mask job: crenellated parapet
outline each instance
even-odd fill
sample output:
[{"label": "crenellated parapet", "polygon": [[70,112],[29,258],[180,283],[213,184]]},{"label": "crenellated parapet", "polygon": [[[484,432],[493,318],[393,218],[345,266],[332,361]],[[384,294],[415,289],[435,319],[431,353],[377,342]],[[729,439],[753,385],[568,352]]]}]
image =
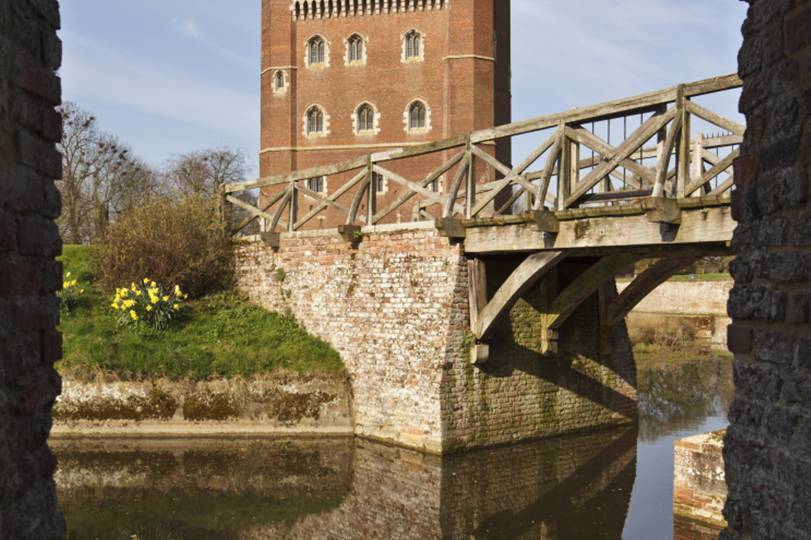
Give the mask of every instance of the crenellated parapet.
[{"label": "crenellated parapet", "polygon": [[294,21],[316,20],[333,18],[380,15],[395,13],[404,13],[443,10],[447,8],[450,0],[296,0],[291,2],[290,9]]}]

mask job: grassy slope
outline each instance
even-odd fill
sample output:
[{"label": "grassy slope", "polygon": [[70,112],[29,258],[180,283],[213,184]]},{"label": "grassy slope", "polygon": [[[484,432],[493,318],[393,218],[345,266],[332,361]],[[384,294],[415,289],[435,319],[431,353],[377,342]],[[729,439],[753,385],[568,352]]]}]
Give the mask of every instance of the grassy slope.
[{"label": "grassy slope", "polygon": [[344,368],[338,354],[324,342],[307,334],[293,319],[264,311],[245,302],[233,293],[223,293],[191,302],[173,326],[163,334],[144,333],[118,327],[110,305],[111,297],[93,288],[90,248],[83,246],[65,246],[62,259],[65,269],[88,290],[81,305],[74,313],[62,317],[61,329],[64,335],[64,360],[60,363],[61,370],[81,376],[88,376],[100,369],[127,378],[165,376],[175,379],[185,378],[202,379],[219,376],[248,376],[281,368],[302,372],[342,372]]}]

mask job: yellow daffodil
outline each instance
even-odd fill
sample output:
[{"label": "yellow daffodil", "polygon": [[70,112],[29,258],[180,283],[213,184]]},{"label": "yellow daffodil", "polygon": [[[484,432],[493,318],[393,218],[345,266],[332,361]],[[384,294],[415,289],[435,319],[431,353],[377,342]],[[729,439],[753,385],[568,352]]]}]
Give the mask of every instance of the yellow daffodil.
[{"label": "yellow daffodil", "polygon": [[70,278],[72,274],[70,273],[72,272],[66,272],[65,275],[66,278]]},{"label": "yellow daffodil", "polygon": [[132,320],[137,321],[138,319],[139,318],[137,312],[133,310],[130,311],[130,318],[131,316]]},{"label": "yellow daffodil", "polygon": [[144,284],[149,284],[150,282],[149,278],[144,278],[143,281]]},{"label": "yellow daffodil", "polygon": [[111,305],[112,309],[117,310],[118,310],[118,304],[114,302]]},{"label": "yellow daffodil", "polygon": [[166,295],[168,296],[163,296],[162,299],[163,301],[168,303],[170,300],[170,296]]},{"label": "yellow daffodil", "polygon": [[149,304],[146,308],[147,313],[148,312],[152,312],[153,311],[153,307],[150,305]]},{"label": "yellow daffodil", "polygon": [[180,305],[178,304],[174,304],[173,306],[173,310],[176,311],[178,311],[180,309]]}]

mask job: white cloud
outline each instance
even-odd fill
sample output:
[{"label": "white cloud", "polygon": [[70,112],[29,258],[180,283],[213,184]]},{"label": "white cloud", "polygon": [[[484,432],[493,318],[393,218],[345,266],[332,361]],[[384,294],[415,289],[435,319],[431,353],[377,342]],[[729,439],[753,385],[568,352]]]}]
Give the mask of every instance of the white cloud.
[{"label": "white cloud", "polygon": [[182,35],[195,41],[206,47],[209,51],[234,64],[252,71],[258,71],[259,67],[255,61],[237,53],[223,46],[215,40],[206,35],[201,25],[192,20],[185,20],[175,19],[174,23]]},{"label": "white cloud", "polygon": [[201,40],[202,38],[202,31],[199,25],[193,21],[188,20],[181,23],[181,27],[182,31],[185,35],[194,39]]}]

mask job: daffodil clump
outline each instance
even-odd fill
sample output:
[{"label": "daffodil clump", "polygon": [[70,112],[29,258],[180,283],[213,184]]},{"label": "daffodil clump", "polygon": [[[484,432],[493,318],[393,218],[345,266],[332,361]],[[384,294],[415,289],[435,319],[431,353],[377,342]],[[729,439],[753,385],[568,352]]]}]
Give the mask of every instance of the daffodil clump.
[{"label": "daffodil clump", "polygon": [[85,289],[80,286],[78,280],[74,279],[71,279],[72,275],[71,272],[66,272],[64,278],[61,290],[56,293],[60,301],[60,307],[62,311],[68,314],[72,312],[79,304],[82,296],[85,292]]},{"label": "daffodil clump", "polygon": [[179,286],[175,285],[174,289],[167,290],[147,277],[138,283],[132,283],[130,287],[117,289],[116,294],[110,306],[118,313],[119,323],[124,326],[133,326],[149,328],[160,331],[165,330],[183,307],[184,301],[188,298],[188,294],[184,293]]}]

